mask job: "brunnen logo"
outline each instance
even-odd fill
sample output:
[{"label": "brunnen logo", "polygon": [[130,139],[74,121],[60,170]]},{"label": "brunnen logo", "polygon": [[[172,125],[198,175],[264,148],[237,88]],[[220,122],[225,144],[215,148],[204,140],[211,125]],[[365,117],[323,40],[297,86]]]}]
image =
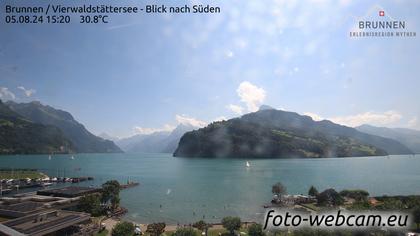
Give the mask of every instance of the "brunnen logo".
[{"label": "brunnen logo", "polygon": [[403,38],[412,37],[416,37],[416,31],[411,31],[407,28],[408,26],[406,21],[400,20],[396,20],[389,16],[386,16],[386,12],[384,10],[380,10],[378,14],[379,17],[375,17],[377,20],[360,20],[357,22],[357,26],[354,30],[350,31],[350,37],[354,38],[371,37],[405,37]]}]

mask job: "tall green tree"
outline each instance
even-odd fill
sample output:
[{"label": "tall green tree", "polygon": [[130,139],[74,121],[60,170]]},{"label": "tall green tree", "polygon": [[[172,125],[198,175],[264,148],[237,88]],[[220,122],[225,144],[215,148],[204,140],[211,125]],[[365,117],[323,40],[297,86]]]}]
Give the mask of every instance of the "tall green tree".
[{"label": "tall green tree", "polygon": [[225,217],[222,219],[222,223],[223,227],[229,231],[230,235],[234,235],[234,231],[240,229],[241,225],[241,219],[239,217],[235,217],[227,216],[229,217]]},{"label": "tall green tree", "polygon": [[102,197],[101,199],[102,203],[107,204],[110,202],[112,206],[112,207],[114,210],[117,206],[118,208],[119,200],[119,195],[121,188],[121,187],[118,181],[114,180],[112,180],[105,182],[102,186]]},{"label": "tall green tree", "polygon": [[260,224],[251,224],[253,225],[249,226],[248,231],[248,235],[251,236],[265,236],[265,233],[263,232],[262,225]]},{"label": "tall green tree", "polygon": [[279,197],[279,199],[282,195],[287,194],[287,190],[285,186],[280,182],[278,182],[272,186],[272,193],[278,195]]},{"label": "tall green tree", "polygon": [[316,197],[319,193],[317,189],[313,186],[312,185],[309,189],[308,194],[310,196]]},{"label": "tall green tree", "polygon": [[130,222],[123,221],[116,224],[112,230],[111,236],[131,236],[134,234],[135,228],[134,224]]}]

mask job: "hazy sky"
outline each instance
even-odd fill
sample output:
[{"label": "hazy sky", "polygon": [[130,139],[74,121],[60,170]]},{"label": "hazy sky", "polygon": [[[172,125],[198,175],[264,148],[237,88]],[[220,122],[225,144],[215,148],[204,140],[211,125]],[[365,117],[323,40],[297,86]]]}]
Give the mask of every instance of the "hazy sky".
[{"label": "hazy sky", "polygon": [[[143,6],[155,2],[177,5],[201,3],[221,6],[221,14],[151,15],[144,14],[112,16],[110,24],[88,25],[73,24],[67,25],[5,25],[4,20],[4,8],[10,1],[1,1],[0,50],[0,99],[24,102],[35,100],[70,112],[91,131],[97,134],[104,132],[114,136],[127,136],[136,132],[147,133],[157,130],[169,130],[178,123],[186,122],[200,125],[222,118],[229,118],[255,110],[263,103],[277,108],[309,114],[316,118],[331,119],[336,122],[352,126],[367,123],[383,126],[420,128],[420,35],[413,38],[349,38],[349,32],[356,27],[358,20],[406,20],[406,31],[420,32],[420,1],[332,1],[324,0],[302,1],[246,1],[242,0],[208,1],[101,1],[115,4]],[[22,5],[37,2],[44,5],[49,1],[18,1]],[[381,8],[387,13],[385,17],[377,16]],[[53,1],[74,5],[77,1]],[[73,15],[74,22],[79,19]]]}]

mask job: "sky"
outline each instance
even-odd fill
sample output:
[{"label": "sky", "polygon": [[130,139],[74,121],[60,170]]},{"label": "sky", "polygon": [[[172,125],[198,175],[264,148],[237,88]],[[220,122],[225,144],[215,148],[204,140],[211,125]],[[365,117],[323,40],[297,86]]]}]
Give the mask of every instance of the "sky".
[{"label": "sky", "polygon": [[[351,38],[348,33],[356,29],[359,20],[405,20],[407,31],[420,33],[420,1],[398,0],[381,1],[323,0],[285,0],[259,1],[255,0],[197,1],[83,1],[84,3],[101,4],[110,3],[143,7],[148,3],[175,5],[209,4],[221,7],[221,14],[140,14],[111,16],[108,24],[84,25],[73,23],[66,25],[36,24],[5,24],[4,19],[4,6],[15,1],[1,1],[0,45],[0,99],[27,102],[35,100],[69,112],[92,132],[96,134],[106,133],[115,137],[125,137],[135,134],[173,129],[179,122],[203,126],[212,121],[231,118],[255,111],[262,104],[311,116],[315,119],[327,119],[349,126],[368,124],[389,127],[402,127],[420,129],[420,36],[403,38]],[[20,5],[46,5],[48,1],[21,0]],[[50,1],[59,4],[76,5],[82,1]],[[385,18],[378,15],[380,10],[385,12]],[[77,21],[77,15],[72,15],[72,20]]]}]

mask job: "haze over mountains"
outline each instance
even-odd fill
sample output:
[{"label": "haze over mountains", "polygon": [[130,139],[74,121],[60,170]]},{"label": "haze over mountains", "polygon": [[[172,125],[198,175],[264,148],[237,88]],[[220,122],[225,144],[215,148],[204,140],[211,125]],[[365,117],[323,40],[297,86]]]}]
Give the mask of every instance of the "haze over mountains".
[{"label": "haze over mountains", "polygon": [[[44,105],[39,102],[19,103],[9,101],[5,103],[12,111],[30,122],[50,127],[56,127],[61,133],[66,140],[70,141],[71,145],[67,145],[72,147],[67,150],[68,152],[85,153],[109,153],[122,152],[120,148],[111,141],[103,139],[92,134],[81,124],[75,120],[71,114],[65,111],[59,110],[52,107]],[[49,152],[41,151],[45,154]]]},{"label": "haze over mountains", "polygon": [[176,149],[178,145],[180,139],[186,132],[191,131],[198,128],[189,124],[184,124],[180,123],[174,130],[170,132],[165,132],[163,131],[150,134],[141,134],[135,135],[131,137],[118,140],[116,142],[117,145],[126,152],[131,153],[173,153]]},{"label": "haze over mountains", "polygon": [[377,127],[369,125],[363,125],[356,127],[356,129],[362,132],[370,134],[397,140],[401,143],[408,147],[411,150],[416,153],[420,153],[420,131],[416,130],[409,129],[403,128],[395,128]]},{"label": "haze over mountains", "polygon": [[412,151],[397,141],[390,139],[364,133],[352,128],[336,124],[328,120],[314,121],[310,116],[303,116],[296,113],[272,109],[265,105],[257,112],[247,114],[227,121],[215,122],[201,129],[186,133],[181,139],[174,156],[193,157],[232,157],[265,158],[312,157],[338,157],[361,156],[371,156],[393,154],[411,154]]}]

